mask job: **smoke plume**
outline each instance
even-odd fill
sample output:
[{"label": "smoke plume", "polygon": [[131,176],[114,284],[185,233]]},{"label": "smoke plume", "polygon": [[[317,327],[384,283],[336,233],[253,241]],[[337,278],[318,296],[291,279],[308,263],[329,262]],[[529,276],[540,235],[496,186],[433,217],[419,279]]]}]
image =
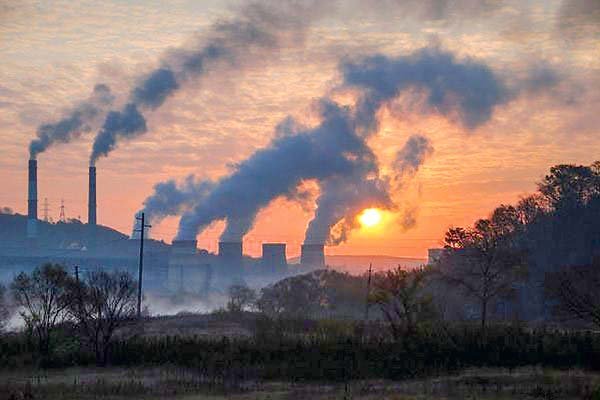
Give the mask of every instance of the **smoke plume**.
[{"label": "smoke plume", "polygon": [[355,107],[343,106],[328,98],[322,98],[318,103],[320,122],[316,127],[304,127],[291,117],[286,118],[277,128],[274,140],[265,148],[258,151],[237,166],[231,174],[218,180],[205,196],[187,202],[195,205],[184,213],[180,221],[177,239],[192,239],[214,220],[227,220],[227,227],[222,238],[228,241],[239,241],[252,227],[258,212],[276,198],[286,196],[293,199],[297,192],[297,188],[304,180],[316,180],[320,187],[315,216],[309,224],[305,238],[307,243],[339,243],[347,239],[349,231],[356,226],[356,215],[366,207],[394,208],[390,193],[395,187],[392,181],[410,178],[434,150],[428,139],[420,135],[411,136],[399,152],[392,166],[395,176],[387,177],[380,174],[378,161],[366,141],[378,131],[377,111],[402,94],[417,92],[426,93],[423,112],[441,114],[470,130],[480,127],[490,119],[496,107],[509,101],[515,96],[502,79],[485,64],[469,59],[457,59],[453,54],[431,46],[402,57],[372,56],[341,63],[342,80],[341,89],[356,89],[357,99]]},{"label": "smoke plume", "polygon": [[358,225],[356,216],[366,208],[374,207],[388,209],[394,206],[389,193],[389,186],[385,180],[374,177],[370,178],[359,175],[346,177],[333,177],[322,182],[320,186],[321,193],[317,200],[317,207],[314,218],[310,222],[306,231],[304,244],[322,244],[337,245],[347,240],[351,231]]},{"label": "smoke plume", "polygon": [[413,176],[424,162],[428,158],[433,154],[434,150],[430,140],[426,137],[422,135],[417,134],[409,137],[404,146],[397,152],[393,165],[393,169],[395,174],[394,178],[399,184],[404,178]]},{"label": "smoke plume", "polygon": [[[189,175],[179,184],[174,180],[170,180],[155,184],[153,190],[153,194],[146,199],[140,212],[145,213],[146,221],[151,224],[158,224],[165,218],[169,216],[179,215],[205,197],[215,185],[210,181],[203,181],[199,180],[193,175]],[[135,219],[133,225],[132,239],[138,237],[139,221]]]},{"label": "smoke plume", "polygon": [[47,123],[40,126],[37,131],[37,137],[31,141],[29,147],[31,159],[35,159],[37,155],[43,152],[55,143],[66,143],[77,137],[83,132],[87,132],[93,129],[100,118],[113,101],[113,97],[109,87],[103,84],[98,84],[95,87],[91,96],[74,107],[68,114],[58,121],[53,123]]},{"label": "smoke plume", "polygon": [[120,139],[130,139],[146,132],[147,128],[143,111],[159,108],[169,97],[192,81],[200,78],[212,69],[221,71],[225,68],[233,68],[240,72],[245,68],[274,54],[282,47],[290,46],[303,40],[306,29],[324,8],[318,1],[299,2],[291,1],[266,1],[250,3],[242,7],[237,15],[228,21],[221,21],[213,25],[209,32],[190,46],[172,50],[160,61],[160,67],[146,75],[131,91],[128,102],[122,110],[109,113],[103,126],[96,136],[90,158],[90,164],[94,165],[98,158],[106,155],[117,146]]},{"label": "smoke plume", "polygon": [[[195,238],[198,233],[210,223],[215,220],[227,219],[229,225],[224,234],[229,240],[239,240],[252,227],[256,214],[273,200],[281,196],[293,197],[299,184],[304,180],[314,179],[321,181],[334,176],[349,176],[361,171],[377,171],[376,158],[363,139],[355,134],[351,109],[339,105],[328,99],[321,99],[318,105],[321,122],[317,127],[282,133],[266,148],[258,151],[237,166],[234,172],[218,181],[212,191],[190,211],[185,213],[181,219],[177,239]],[[299,124],[288,124],[287,127],[299,127]]]}]

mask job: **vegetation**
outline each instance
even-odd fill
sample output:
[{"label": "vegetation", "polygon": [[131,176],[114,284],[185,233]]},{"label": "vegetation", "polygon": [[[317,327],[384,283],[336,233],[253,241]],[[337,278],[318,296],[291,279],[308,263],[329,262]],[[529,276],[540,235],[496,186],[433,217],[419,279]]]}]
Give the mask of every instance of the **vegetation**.
[{"label": "vegetation", "polygon": [[[140,393],[158,397],[195,391],[240,392],[251,382],[333,382],[344,387],[343,398],[348,398],[350,384],[382,379],[409,380],[460,373],[472,368],[518,368],[526,366],[559,369],[573,368],[600,372],[600,333],[588,329],[600,326],[600,162],[587,166],[555,166],[539,185],[539,192],[523,199],[516,205],[503,205],[470,228],[453,227],[446,233],[445,248],[436,264],[413,270],[399,268],[375,274],[369,294],[366,276],[355,276],[330,270],[322,270],[281,280],[257,293],[242,284],[230,287],[227,308],[212,316],[232,324],[243,324],[251,333],[249,337],[144,335],[143,321],[134,320],[136,283],[128,273],[94,271],[79,281],[58,265],[45,265],[28,274],[20,274],[9,288],[28,328],[22,333],[0,336],[0,365],[5,370],[20,370],[41,366],[59,368],[97,365],[124,368],[169,366],[189,372],[193,378],[167,383],[162,390],[139,382],[89,387],[119,396]],[[569,391],[557,384],[558,389],[542,386],[518,392],[533,398],[565,398],[569,396],[599,396],[592,387]],[[0,287],[0,325],[7,317],[4,290]],[[74,386],[71,390],[82,398],[94,392]],[[366,302],[376,306],[368,320],[364,320]],[[578,327],[569,323],[576,318]],[[506,311],[499,314],[499,304]]]},{"label": "vegetation", "polygon": [[237,284],[231,286],[228,291],[229,299],[227,303],[227,311],[234,313],[239,313],[249,308],[253,307],[256,302],[256,295],[255,291],[250,288],[247,285]]},{"label": "vegetation", "polygon": [[11,309],[8,298],[6,292],[6,287],[0,283],[0,334],[4,331],[5,325],[11,314]]},{"label": "vegetation", "polygon": [[97,363],[105,366],[108,356],[109,346],[116,330],[127,320],[133,318],[136,314],[137,285],[129,273],[116,271],[108,272],[98,270],[88,273],[84,280],[71,280],[69,290],[71,300],[68,307],[71,317],[76,323],[81,336],[89,345],[93,349]]},{"label": "vegetation", "polygon": [[416,334],[420,323],[435,318],[435,311],[432,304],[431,297],[425,294],[425,280],[429,272],[426,268],[408,272],[399,267],[381,274],[377,275],[375,281],[375,290],[370,296],[370,301],[378,305],[390,328],[394,339],[398,341],[404,336]]},{"label": "vegetation", "polygon": [[51,334],[56,325],[64,321],[68,317],[67,309],[72,299],[67,284],[69,277],[64,268],[59,265],[47,264],[39,268],[35,269],[31,275],[24,273],[19,274],[12,283],[11,288],[16,304],[24,310],[20,312],[29,332],[33,332],[37,338],[39,352],[45,355],[49,354],[51,342]]}]

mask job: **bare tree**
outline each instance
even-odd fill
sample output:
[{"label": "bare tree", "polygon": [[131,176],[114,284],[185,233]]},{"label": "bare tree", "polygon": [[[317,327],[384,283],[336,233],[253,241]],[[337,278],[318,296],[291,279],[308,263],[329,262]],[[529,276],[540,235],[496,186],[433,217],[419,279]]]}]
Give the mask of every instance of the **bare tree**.
[{"label": "bare tree", "polygon": [[466,295],[477,300],[480,306],[480,317],[482,337],[485,338],[486,328],[489,308],[493,301],[503,298],[510,298],[514,293],[514,284],[524,278],[525,270],[524,254],[517,245],[518,233],[522,226],[518,211],[513,206],[502,206],[494,211],[492,218],[479,220],[472,229],[452,228],[446,233],[446,249],[437,266],[437,273],[449,284],[462,288]]},{"label": "bare tree", "polygon": [[76,320],[83,335],[94,351],[98,365],[105,365],[108,360],[108,351],[115,332],[124,322],[136,315],[136,296],[137,284],[129,273],[117,271],[111,273],[97,269],[87,274],[84,280],[74,283],[71,287],[72,296],[76,299],[70,304],[69,310]]},{"label": "bare tree", "polygon": [[256,292],[247,286],[242,284],[237,284],[229,287],[228,293],[229,297],[228,301],[227,306],[228,311],[233,312],[240,312],[244,310],[249,307],[253,306],[256,302]]},{"label": "bare tree", "polygon": [[0,333],[2,333],[11,314],[10,311],[11,310],[7,296],[6,291],[6,287],[0,283]]},{"label": "bare tree", "polygon": [[586,266],[565,267],[556,272],[548,273],[545,282],[545,288],[547,293],[551,299],[555,300],[554,306],[554,312],[558,317],[566,319],[578,319],[587,323],[591,323],[600,329],[600,265],[593,266],[588,265]]},{"label": "bare tree", "polygon": [[425,280],[428,274],[427,269],[420,269],[409,271],[405,270],[398,266],[397,268],[375,276],[374,285],[374,290],[369,297],[369,301],[378,305],[390,326],[394,338],[399,339],[403,334],[410,335],[415,333],[419,323],[434,317],[435,313],[431,298],[425,294]]},{"label": "bare tree", "polygon": [[49,354],[51,334],[56,325],[62,322],[68,317],[67,308],[70,301],[70,293],[67,288],[70,277],[62,266],[54,264],[46,264],[37,268],[30,274],[22,273],[15,278],[11,285],[11,289],[16,305],[22,309],[20,313],[27,326],[37,337],[39,351],[45,355]]}]

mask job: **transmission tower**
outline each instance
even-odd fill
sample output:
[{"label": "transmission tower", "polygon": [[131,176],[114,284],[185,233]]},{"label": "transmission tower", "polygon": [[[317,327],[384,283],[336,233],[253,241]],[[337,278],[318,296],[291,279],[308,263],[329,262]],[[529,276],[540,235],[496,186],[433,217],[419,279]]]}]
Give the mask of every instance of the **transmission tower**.
[{"label": "transmission tower", "polygon": [[44,198],[43,208],[44,214],[44,221],[47,222],[49,221],[48,212],[49,212],[49,208],[48,199],[46,198]]},{"label": "transmission tower", "polygon": [[59,220],[59,221],[64,223],[66,222],[65,209],[64,203],[64,199],[61,199],[60,213]]}]

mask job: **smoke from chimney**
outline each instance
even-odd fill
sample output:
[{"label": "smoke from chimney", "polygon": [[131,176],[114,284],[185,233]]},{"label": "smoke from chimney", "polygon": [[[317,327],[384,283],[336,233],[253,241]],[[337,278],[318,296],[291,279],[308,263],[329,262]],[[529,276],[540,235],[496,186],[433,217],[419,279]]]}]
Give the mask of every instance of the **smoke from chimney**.
[{"label": "smoke from chimney", "polygon": [[[216,220],[228,220],[224,239],[240,241],[252,226],[259,210],[278,197],[299,198],[297,188],[305,180],[318,180],[321,190],[314,219],[310,222],[306,237],[306,243],[335,244],[346,240],[349,232],[355,225],[355,216],[365,207],[393,208],[390,192],[394,178],[380,175],[378,161],[366,141],[379,130],[377,112],[402,93],[412,94],[413,88],[427,95],[420,111],[426,113],[438,113],[470,130],[477,128],[488,121],[496,107],[514,98],[516,92],[508,88],[502,79],[485,64],[470,59],[458,60],[453,54],[432,46],[397,58],[379,55],[342,63],[341,68],[343,81],[339,89],[355,89],[358,97],[355,107],[343,106],[326,97],[318,101],[320,123],[314,127],[305,127],[289,116],[278,126],[275,138],[267,147],[258,151],[237,165],[234,171],[216,182],[202,181],[213,187],[199,199],[186,199],[185,203],[194,207],[184,212],[180,221],[177,239],[195,238],[207,225]],[[431,143],[423,136],[412,136],[398,153],[393,169],[397,177],[414,175],[418,167],[432,152]],[[331,228],[343,220],[336,238],[331,236]]]},{"label": "smoke from chimney", "polygon": [[117,146],[120,139],[130,139],[146,132],[147,128],[143,110],[153,110],[160,107],[171,96],[180,89],[186,87],[190,82],[200,78],[213,69],[235,68],[238,72],[277,53],[280,48],[303,42],[306,30],[313,20],[322,15],[322,11],[329,6],[315,0],[304,2],[288,1],[266,2],[252,2],[241,7],[238,14],[230,20],[215,23],[205,35],[191,46],[178,48],[168,52],[160,62],[161,66],[144,77],[138,83],[130,92],[128,102],[121,111],[112,111],[107,115],[103,126],[95,138],[89,164],[94,165],[98,158],[106,155]]},{"label": "smoke from chimney", "polygon": [[37,213],[38,209],[37,200],[37,160],[33,159],[30,159],[28,165],[28,210],[27,233],[27,237],[31,239],[37,237]]},{"label": "smoke from chimney", "polygon": [[83,133],[88,132],[97,127],[99,120],[106,110],[112,103],[114,99],[108,86],[104,84],[99,84],[94,87],[92,95],[87,99],[76,105],[70,112],[57,122],[51,123],[46,123],[38,127],[37,132],[37,137],[30,142],[29,149],[31,159],[36,159],[37,155],[43,152],[55,143],[67,143],[79,136]]}]

